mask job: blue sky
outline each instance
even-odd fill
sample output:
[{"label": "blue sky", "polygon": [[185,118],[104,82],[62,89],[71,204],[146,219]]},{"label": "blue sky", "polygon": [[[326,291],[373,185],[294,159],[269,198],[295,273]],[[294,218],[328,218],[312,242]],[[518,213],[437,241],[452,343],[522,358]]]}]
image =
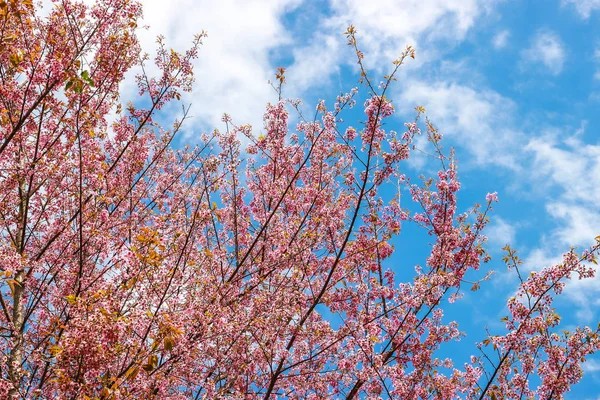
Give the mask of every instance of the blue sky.
[{"label": "blue sky", "polygon": [[[500,329],[499,319],[504,315],[503,304],[515,288],[515,277],[505,272],[499,249],[508,243],[519,251],[529,271],[555,262],[570,246],[587,247],[600,232],[600,11],[600,0],[385,0],[370,2],[354,0],[313,1],[289,0],[274,1],[194,0],[142,0],[149,29],[139,33],[145,50],[151,53],[156,35],[164,34],[169,45],[183,51],[197,31],[205,30],[209,33],[196,64],[196,89],[182,100],[192,105],[193,120],[187,125],[183,142],[194,142],[201,132],[221,126],[221,114],[227,111],[238,124],[250,123],[260,130],[265,103],[277,99],[267,80],[272,79],[276,67],[287,67],[285,97],[300,97],[311,111],[319,98],[331,105],[336,95],[357,85],[356,60],[342,33],[350,22],[357,27],[359,43],[366,55],[366,63],[375,78],[390,70],[392,60],[409,44],[417,48],[417,59],[403,67],[391,96],[398,111],[389,128],[401,130],[404,122],[412,119],[414,106],[421,104],[445,137],[444,146],[456,148],[463,185],[459,205],[463,210],[476,202],[483,202],[487,192],[498,191],[500,199],[487,232],[495,277],[475,294],[468,293],[461,305],[449,309],[449,315],[457,319],[468,336],[455,346],[459,359],[476,352],[472,344],[482,339],[482,326]],[[564,324],[596,324],[600,319],[600,277],[583,282],[571,282],[558,305],[565,316]],[[411,267],[427,258],[427,237],[408,226],[396,244],[395,268]],[[600,399],[600,357],[589,361],[585,378],[568,396],[572,399]],[[425,156],[417,156],[410,162],[410,173],[431,173],[438,167]],[[124,100],[135,97],[131,78],[122,86]]]}]

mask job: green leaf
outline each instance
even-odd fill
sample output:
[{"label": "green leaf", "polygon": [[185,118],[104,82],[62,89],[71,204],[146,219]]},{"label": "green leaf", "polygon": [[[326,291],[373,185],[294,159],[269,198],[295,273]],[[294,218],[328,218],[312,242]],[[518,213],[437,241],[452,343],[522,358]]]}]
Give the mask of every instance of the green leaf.
[{"label": "green leaf", "polygon": [[81,76],[82,80],[86,82],[89,86],[93,87],[95,86],[94,81],[90,78],[89,73],[87,70],[84,70],[81,74]]}]

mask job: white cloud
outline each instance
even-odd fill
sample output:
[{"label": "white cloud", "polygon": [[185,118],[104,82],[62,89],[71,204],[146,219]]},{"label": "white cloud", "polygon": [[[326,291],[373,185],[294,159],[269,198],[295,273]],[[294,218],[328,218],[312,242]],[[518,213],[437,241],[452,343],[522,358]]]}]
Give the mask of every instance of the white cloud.
[{"label": "white cloud", "polygon": [[516,106],[512,101],[491,90],[484,89],[478,90],[456,83],[440,82],[430,83],[423,81],[411,80],[393,97],[398,99],[401,109],[405,112],[409,112],[416,105],[423,105],[435,126],[439,126],[442,134],[453,138],[470,151],[476,162],[483,164],[496,164],[512,170],[520,170],[517,154],[514,149],[522,139],[522,133],[515,129],[511,122]]},{"label": "white cloud", "polygon": [[591,13],[596,10],[600,10],[600,0],[562,0],[562,5],[573,5],[581,17],[586,19],[590,17]]},{"label": "white cloud", "polygon": [[510,36],[510,32],[507,30],[503,30],[494,35],[494,36],[492,40],[492,45],[493,43],[494,48],[499,49],[505,48],[508,43],[508,40]]},{"label": "white cloud", "polygon": [[[331,0],[331,14],[319,22],[320,29],[316,30],[308,45],[294,51],[295,64],[290,69],[302,73],[303,69],[298,66],[309,66],[305,71],[307,78],[299,78],[313,88],[329,81],[329,76],[323,72],[335,73],[341,64],[356,65],[355,59],[345,44],[343,33],[351,23],[357,28],[359,47],[366,55],[364,61],[368,68],[387,71],[392,66],[391,62],[409,45],[417,48],[417,60],[406,65],[403,71],[416,69],[427,62],[438,60],[452,47],[464,40],[469,30],[475,25],[477,18],[490,12],[498,0],[487,1],[481,0],[405,0],[400,2],[396,0],[381,0],[365,6],[364,0]],[[329,52],[324,55],[320,54],[324,48]],[[318,61],[319,66],[313,65],[312,60]]]},{"label": "white cloud", "polygon": [[[549,185],[560,189],[559,194],[551,197],[545,206],[548,213],[556,222],[556,226],[538,248],[529,253],[526,264],[530,269],[555,264],[560,261],[559,254],[572,246],[577,246],[580,251],[592,243],[594,237],[600,234],[600,211],[598,204],[600,189],[597,184],[600,180],[600,145],[586,144],[580,140],[586,124],[582,124],[582,128],[567,136],[561,142],[556,138],[544,137],[532,139],[526,147],[526,151],[533,153],[534,159],[530,172],[533,180],[539,182],[545,182]],[[577,318],[590,323],[599,305],[600,289],[600,270],[597,270],[596,276],[590,279],[580,280],[574,279],[567,284],[564,295],[578,305]]]},{"label": "white cloud", "polygon": [[[323,83],[327,81],[331,74],[339,70],[339,64],[341,55],[340,50],[342,46],[343,35],[333,35],[317,34],[308,46],[300,48],[294,48],[293,55],[295,61],[292,65],[286,72],[287,81],[290,87],[286,89],[286,93],[290,91],[292,97],[299,96],[308,88],[312,86],[317,82]],[[350,88],[339,88],[343,91],[348,91]]]},{"label": "white cloud", "polygon": [[[480,16],[490,12],[494,4],[502,0],[383,0],[365,7],[364,2],[357,0],[332,0],[325,15],[318,8],[300,0],[251,0],[242,2],[235,0],[171,0],[166,8],[163,0],[142,0],[145,17],[142,23],[151,27],[149,31],[140,31],[139,35],[144,51],[153,52],[155,39],[158,34],[166,35],[166,44],[182,52],[188,47],[195,33],[205,29],[209,36],[205,39],[195,66],[196,82],[193,93],[183,98],[185,103],[193,103],[191,114],[197,118],[188,122],[198,130],[209,130],[216,126],[221,127],[220,117],[223,112],[229,112],[236,123],[252,123],[256,129],[261,129],[264,104],[277,98],[267,81],[273,78],[275,65],[271,63],[270,54],[291,54],[294,61],[286,73],[288,84],[283,95],[303,97],[313,88],[329,82],[343,64],[355,65],[355,60],[345,44],[343,33],[350,22],[358,28],[361,47],[367,54],[370,65],[390,66],[392,62],[408,44],[415,46],[426,42],[428,51],[419,52],[419,63],[441,58],[448,43],[455,44],[461,42]],[[311,15],[292,27],[284,26],[283,17],[298,6]],[[134,98],[136,90],[129,78],[122,88],[123,100]],[[428,45],[442,41],[446,46]]]},{"label": "white cloud", "polygon": [[524,269],[527,271],[538,271],[542,269],[556,264],[561,262],[561,254],[557,254],[553,251],[547,251],[541,248],[536,248],[529,252],[527,256],[524,261]]},{"label": "white cloud", "polygon": [[516,230],[514,224],[509,223],[503,219],[499,217],[494,217],[491,225],[485,228],[485,234],[488,238],[489,246],[487,247],[493,247],[493,250],[497,250],[504,246],[508,244],[513,245],[515,240]]},{"label": "white cloud", "polygon": [[589,207],[558,201],[560,202],[551,202],[547,204],[546,208],[550,215],[559,221],[560,227],[554,233],[554,237],[558,239],[565,247],[577,245],[582,247],[590,245],[594,238],[600,234],[600,212],[596,209]]},{"label": "white cloud", "polygon": [[547,137],[539,137],[530,140],[525,149],[533,155],[534,159],[531,174],[539,181],[560,187],[563,191],[564,199],[570,202],[582,202],[595,204],[600,195],[600,186],[596,183],[600,181],[600,145],[585,144],[575,136],[582,133],[576,133],[566,140],[561,144],[556,139]]},{"label": "white cloud", "polygon": [[[420,41],[430,38],[452,38],[456,43],[463,40],[468,30],[473,26],[476,19],[484,10],[488,3],[475,0],[409,0],[400,2],[395,0],[385,0],[376,2],[366,8],[362,0],[334,0],[332,5],[339,28],[344,28],[347,24],[351,23],[358,27],[361,42],[365,47],[365,51],[378,58],[383,56],[387,62],[395,59],[406,45],[418,46]],[[379,64],[380,60],[371,60]]]},{"label": "white cloud", "polygon": [[531,139],[525,150],[533,154],[533,162],[530,171],[531,176],[535,181],[542,182],[560,189],[560,195],[547,202],[546,208],[549,213],[558,220],[560,225],[554,233],[554,238],[559,240],[561,245],[570,246],[575,245],[582,246],[589,245],[591,240],[600,233],[600,210],[597,206],[597,202],[600,197],[600,188],[596,182],[600,182],[600,145],[586,144],[580,138],[586,125],[582,123],[582,127],[570,135],[565,135],[561,143],[557,138],[543,137]]},{"label": "white cloud", "polygon": [[[402,2],[383,0],[367,7],[359,0],[332,0],[328,14],[305,19],[308,25],[295,28],[307,31],[294,32],[284,27],[282,19],[285,14],[296,7],[309,7],[300,0],[254,0],[242,2],[231,0],[213,1],[177,0],[171,1],[167,12],[160,0],[142,0],[145,17],[142,23],[151,26],[150,31],[140,31],[140,40],[145,51],[151,52],[155,47],[155,36],[164,34],[168,45],[178,50],[186,50],[194,34],[204,29],[208,32],[195,67],[196,82],[193,93],[184,97],[184,101],[193,105],[190,114],[197,118],[188,122],[196,130],[209,130],[216,126],[221,127],[220,117],[223,112],[231,113],[235,123],[252,123],[255,129],[261,129],[265,102],[273,100],[277,97],[267,81],[273,79],[274,67],[269,60],[269,52],[288,50],[295,60],[286,71],[288,84],[283,94],[287,96],[304,97],[311,88],[328,84],[343,64],[355,65],[355,60],[345,44],[344,31],[350,22],[358,28],[361,49],[367,54],[367,64],[388,67],[407,45],[417,46],[421,43],[427,43],[426,50],[420,51],[416,63],[409,63],[409,69],[432,60],[439,60],[447,49],[463,40],[480,16],[490,12],[497,0],[407,0]],[[122,90],[124,100],[135,97],[136,88],[132,86],[133,79],[128,79]],[[445,46],[434,46],[441,41]]]},{"label": "white cloud", "polygon": [[582,364],[582,367],[585,372],[596,372],[600,371],[600,362],[596,360],[592,359],[586,361],[586,362]]},{"label": "white cloud", "polygon": [[547,30],[540,30],[533,37],[530,47],[522,52],[523,61],[527,63],[537,64],[541,63],[548,69],[551,74],[558,75],[562,71],[566,56],[566,51],[559,37],[554,32]]},{"label": "white cloud", "polygon": [[[200,49],[194,72],[196,82],[192,93],[183,96],[182,101],[186,104],[192,103],[190,115],[194,116],[185,127],[187,132],[211,130],[215,127],[222,128],[221,116],[225,111],[231,115],[235,123],[241,124],[252,123],[255,129],[262,129],[262,117],[266,103],[276,99],[276,94],[267,81],[274,78],[274,67],[270,64],[269,53],[273,50],[292,43],[291,37],[282,23],[282,16],[299,5],[299,0],[250,0],[242,2],[233,0],[221,0],[217,2],[206,0],[173,0],[168,3],[158,0],[142,0],[144,11],[144,20],[138,25],[150,25],[149,31],[141,29],[138,33],[143,50],[152,54],[156,47],[155,40],[160,33],[166,37],[165,43],[178,51],[184,51],[189,48],[194,35],[204,30],[209,34]],[[136,89],[131,78],[136,71],[131,71],[121,89],[124,101],[136,98]]]}]

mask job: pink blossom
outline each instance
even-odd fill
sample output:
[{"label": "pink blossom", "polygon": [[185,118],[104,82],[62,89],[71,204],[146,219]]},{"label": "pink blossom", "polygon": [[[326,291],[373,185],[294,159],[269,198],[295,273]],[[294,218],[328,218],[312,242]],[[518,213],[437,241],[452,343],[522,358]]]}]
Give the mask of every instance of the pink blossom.
[{"label": "pink blossom", "polygon": [[494,193],[488,193],[486,196],[486,202],[490,203],[493,202],[498,202],[498,199],[497,192],[492,192]]}]

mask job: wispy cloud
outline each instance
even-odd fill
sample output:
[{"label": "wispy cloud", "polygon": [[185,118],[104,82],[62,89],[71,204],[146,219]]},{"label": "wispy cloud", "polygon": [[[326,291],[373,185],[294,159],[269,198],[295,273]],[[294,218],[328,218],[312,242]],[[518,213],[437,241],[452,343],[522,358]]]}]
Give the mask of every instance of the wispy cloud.
[{"label": "wispy cloud", "polygon": [[493,250],[497,250],[504,246],[508,244],[513,245],[515,240],[516,230],[515,225],[499,217],[494,217],[491,225],[486,228],[485,233],[488,238],[489,245]]},{"label": "wispy cloud", "polygon": [[566,57],[566,51],[562,42],[556,33],[549,30],[539,30],[534,36],[529,47],[522,52],[522,60],[527,64],[543,64],[550,73],[554,75],[559,75],[562,71]]},{"label": "wispy cloud", "polygon": [[562,5],[573,5],[581,17],[586,19],[590,17],[591,13],[596,10],[600,10],[600,0],[562,0]]},{"label": "wispy cloud", "polygon": [[[391,62],[398,57],[408,44],[418,49],[417,61],[408,64],[401,73],[417,69],[428,62],[440,60],[453,46],[462,42],[475,24],[478,18],[489,13],[500,0],[485,1],[481,0],[406,0],[401,2],[389,0],[375,2],[366,7],[362,0],[332,0],[330,4],[330,14],[320,22],[308,44],[299,43],[294,53],[295,63],[289,68],[299,76],[304,73],[307,77],[299,77],[300,81],[306,82],[305,90],[322,85],[331,78],[322,71],[335,74],[342,64],[356,65],[354,58],[347,58],[348,52],[343,33],[348,25],[352,24],[358,28],[359,47],[366,54],[365,62],[369,68],[377,70],[391,66]],[[314,64],[312,60],[317,61],[318,69]],[[299,68],[308,64],[310,68]],[[323,55],[323,49],[328,53]]]},{"label": "wispy cloud", "polygon": [[[286,75],[288,78],[289,86],[286,90],[291,92],[293,96],[299,96],[309,88],[315,85],[316,82],[324,83],[328,82],[332,74],[337,72],[339,68],[341,53],[340,49],[344,47],[343,38],[341,34],[336,36],[318,33],[307,46],[294,48],[292,53],[295,61],[287,71]],[[349,90],[349,88],[339,88],[343,91]]]},{"label": "wispy cloud", "polygon": [[565,200],[571,202],[581,202],[595,204],[600,195],[600,188],[596,182],[600,182],[600,145],[586,144],[572,134],[565,132],[562,142],[558,138],[540,137],[531,139],[526,147],[526,151],[533,155],[534,160],[531,172],[536,180],[554,185],[562,190],[562,195]]},{"label": "wispy cloud", "polygon": [[509,38],[510,38],[510,33],[509,31],[505,29],[497,33],[492,39],[492,45],[493,45],[495,49],[501,49],[507,46]]},{"label": "wispy cloud", "polygon": [[469,151],[476,163],[487,165],[491,164],[502,166],[510,170],[519,170],[518,153],[514,149],[522,139],[522,133],[511,123],[516,107],[514,102],[492,90],[483,88],[475,89],[468,86],[453,82],[442,81],[432,82],[414,80],[398,91],[397,96],[405,112],[409,112],[412,107],[419,104],[424,106],[435,125],[441,127],[441,133],[461,143],[461,146]]},{"label": "wispy cloud", "polygon": [[[577,246],[581,249],[591,244],[594,237],[600,234],[600,210],[596,201],[600,196],[600,189],[597,184],[600,180],[600,145],[588,144],[581,141],[580,137],[583,133],[584,123],[580,129],[570,135],[565,134],[563,138],[533,138],[526,147],[526,151],[534,155],[531,171],[531,178],[538,182],[545,182],[548,186],[558,189],[558,193],[549,198],[545,206],[546,210],[556,223],[555,228],[549,232],[539,246],[530,253],[526,264],[531,268],[538,268],[559,262],[559,253],[572,246]],[[590,322],[599,306],[598,298],[600,294],[600,277],[597,272],[596,278],[570,281],[565,291],[565,295],[580,307],[577,313],[578,318]]]},{"label": "wispy cloud", "polygon": [[[150,26],[150,30],[140,30],[139,35],[144,51],[153,51],[157,34],[164,34],[168,45],[178,50],[186,50],[194,34],[205,29],[208,33],[195,68],[196,83],[193,93],[183,98],[186,103],[192,103],[193,128],[186,131],[210,130],[216,126],[221,126],[220,117],[223,112],[229,112],[237,123],[252,123],[257,130],[261,128],[264,104],[275,99],[275,92],[266,82],[273,77],[274,66],[270,57],[274,51],[285,52],[294,58],[287,72],[289,85],[286,89],[287,96],[304,97],[313,88],[328,83],[344,63],[354,65],[354,59],[343,60],[348,54],[343,33],[347,25],[351,23],[358,27],[361,45],[371,65],[386,66],[408,45],[418,46],[427,43],[419,54],[418,62],[408,67],[413,69],[429,60],[439,60],[452,46],[461,42],[480,16],[490,12],[499,0],[407,0],[400,3],[391,0],[375,3],[367,8],[359,0],[332,0],[326,13],[305,21],[310,25],[290,28],[284,25],[284,16],[298,7],[308,7],[300,0],[282,0],[278,1],[256,0],[242,2],[231,0],[215,2],[207,0],[174,0],[169,3],[169,11],[165,12],[164,3],[157,0],[144,0],[144,24]],[[123,100],[135,98],[136,88],[131,84],[133,71],[122,88]]]},{"label": "wispy cloud", "polygon": [[586,361],[583,365],[583,370],[586,372],[596,372],[600,371],[600,361],[599,361],[593,359]]},{"label": "wispy cloud", "polygon": [[565,248],[576,245],[581,246],[586,246],[590,244],[595,236],[600,233],[600,212],[592,208],[560,201],[547,203],[546,209],[552,217],[559,221],[560,227],[555,230],[553,237],[557,239],[563,244]]},{"label": "wispy cloud", "polygon": [[[292,37],[283,24],[283,16],[301,3],[297,0],[283,0],[279,1],[255,0],[246,1],[222,0],[216,2],[208,0],[171,0],[165,10],[165,2],[158,0],[143,0],[144,19],[139,25],[149,25],[149,30],[140,29],[138,33],[143,49],[151,54],[156,47],[155,40],[159,34],[163,34],[167,45],[179,51],[185,51],[191,44],[194,34],[204,30],[208,33],[195,64],[194,72],[196,80],[193,92],[182,97],[185,104],[192,103],[191,114],[194,118],[185,127],[188,134],[221,127],[220,116],[225,112],[230,113],[237,124],[252,123],[257,129],[261,128],[264,105],[277,97],[267,81],[273,79],[274,71],[269,55],[273,50],[292,43]],[[139,72],[132,70],[121,89],[123,100],[136,99],[136,91],[131,74]]]}]

